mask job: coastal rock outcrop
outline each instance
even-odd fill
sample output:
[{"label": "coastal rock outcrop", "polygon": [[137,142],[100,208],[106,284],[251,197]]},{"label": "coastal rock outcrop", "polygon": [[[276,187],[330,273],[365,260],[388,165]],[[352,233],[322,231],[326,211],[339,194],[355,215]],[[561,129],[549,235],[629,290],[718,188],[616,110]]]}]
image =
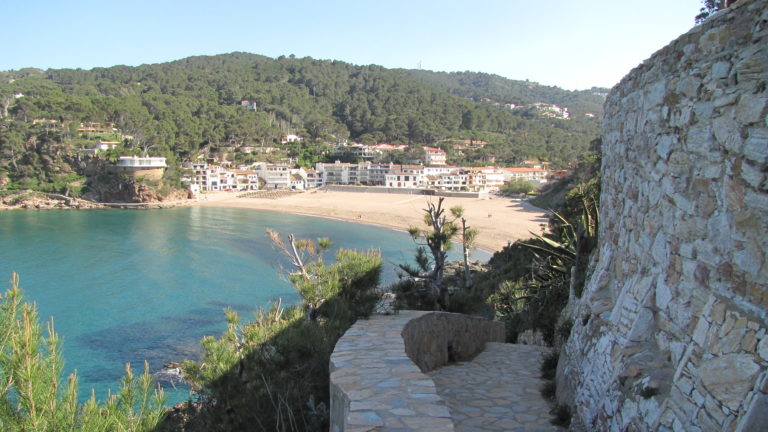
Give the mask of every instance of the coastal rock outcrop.
[{"label": "coastal rock outcrop", "polygon": [[557,379],[559,403],[568,404],[588,430],[768,431],[768,250],[765,246],[768,222],[768,0],[745,0],[707,20],[652,56],[623,79],[611,92],[605,104],[599,246],[593,257],[589,279],[581,298],[572,297],[567,312],[574,327],[562,350]]},{"label": "coastal rock outcrop", "polygon": [[104,174],[92,177],[89,182],[89,191],[84,196],[95,201],[106,203],[156,203],[178,201],[189,199],[189,191],[173,188],[163,184],[163,180],[156,180],[151,183],[126,176]]},{"label": "coastal rock outcrop", "polygon": [[103,208],[101,204],[88,200],[64,196],[65,195],[43,193],[30,191],[20,191],[22,192],[6,195],[0,199],[0,209],[36,209],[40,210],[51,209],[82,209]]}]

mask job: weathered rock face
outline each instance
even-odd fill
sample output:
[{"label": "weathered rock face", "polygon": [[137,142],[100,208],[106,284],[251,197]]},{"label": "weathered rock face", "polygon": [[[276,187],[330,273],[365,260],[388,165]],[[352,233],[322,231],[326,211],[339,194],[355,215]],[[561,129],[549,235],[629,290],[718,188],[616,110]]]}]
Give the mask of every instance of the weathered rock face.
[{"label": "weathered rock face", "polygon": [[103,207],[98,203],[81,199],[69,197],[63,195],[28,191],[21,191],[21,192],[0,198],[0,209],[35,209],[39,210],[50,209],[90,209]]},{"label": "weathered rock face", "polygon": [[88,198],[96,201],[108,203],[155,203],[159,202],[183,200],[188,198],[188,192],[184,190],[179,190],[167,188],[169,190],[164,194],[160,193],[158,187],[152,187],[148,185],[137,181],[131,177],[109,176],[100,176],[96,179],[93,179],[90,184],[90,189],[86,196]]},{"label": "weathered rock face", "polygon": [[767,430],[768,413],[768,195],[768,0],[745,0],[685,34],[630,73],[612,91],[605,105],[600,241],[584,294],[568,306],[574,329],[563,348],[558,374],[559,400],[570,405],[589,430]]}]

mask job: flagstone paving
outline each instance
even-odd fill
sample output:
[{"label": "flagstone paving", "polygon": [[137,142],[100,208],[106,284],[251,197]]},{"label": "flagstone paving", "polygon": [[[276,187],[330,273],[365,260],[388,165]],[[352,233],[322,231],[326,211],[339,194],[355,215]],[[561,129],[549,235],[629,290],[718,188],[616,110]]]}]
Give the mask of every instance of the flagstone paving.
[{"label": "flagstone paving", "polygon": [[448,406],[456,431],[470,432],[479,431],[524,431],[529,432],[560,431],[565,430],[551,424],[550,405],[539,393],[545,382],[540,377],[540,366],[542,358],[548,351],[546,347],[499,343],[487,343],[485,350],[472,361],[456,363],[426,373],[434,380],[438,393]]},{"label": "flagstone paving", "polygon": [[[457,314],[416,311],[400,311],[397,315],[374,316],[369,320],[360,320],[338,341],[331,359],[331,432],[403,432],[560,431],[564,430],[550,424],[550,406],[539,393],[544,381],[539,378],[541,361],[548,348],[538,346],[498,343],[504,339],[503,331],[497,332],[499,324]],[[445,365],[451,359],[470,358],[479,352],[473,360]]]}]

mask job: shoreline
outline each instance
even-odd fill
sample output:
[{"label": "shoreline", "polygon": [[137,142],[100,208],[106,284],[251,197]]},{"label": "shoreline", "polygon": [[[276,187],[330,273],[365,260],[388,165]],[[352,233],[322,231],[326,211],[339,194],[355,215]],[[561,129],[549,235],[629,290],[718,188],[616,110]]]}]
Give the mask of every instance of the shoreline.
[{"label": "shoreline", "polygon": [[[406,232],[412,226],[423,228],[424,209],[429,201],[436,201],[437,197],[421,195],[390,193],[386,194],[314,190],[291,193],[277,199],[261,198],[238,198],[236,192],[206,192],[200,198],[167,202],[141,203],[100,203],[79,201],[81,205],[73,206],[58,205],[30,206],[23,208],[0,205],[0,211],[17,209],[28,210],[67,209],[72,210],[119,208],[150,209],[197,206],[202,207],[236,208],[267,211],[317,217],[386,228]],[[458,205],[464,208],[464,215],[469,226],[478,230],[475,248],[492,254],[513,241],[532,238],[532,232],[538,232],[549,223],[546,211],[521,200],[498,196],[493,196],[485,199],[457,197],[445,197],[444,208],[447,214],[451,207]]]},{"label": "shoreline", "polygon": [[[435,197],[405,194],[374,194],[359,192],[308,191],[295,193],[285,197],[276,199],[252,198],[237,198],[233,192],[207,192],[204,199],[191,200],[182,206],[193,206],[263,210],[307,216],[319,217],[388,228],[406,232],[410,226],[423,227],[423,209],[430,200],[434,201]],[[475,247],[492,254],[511,242],[532,237],[531,232],[540,232],[542,224],[546,225],[548,221],[545,210],[533,206],[525,202],[504,197],[494,197],[487,199],[449,197],[444,200],[445,211],[456,205],[462,206],[469,226],[479,230]]]}]

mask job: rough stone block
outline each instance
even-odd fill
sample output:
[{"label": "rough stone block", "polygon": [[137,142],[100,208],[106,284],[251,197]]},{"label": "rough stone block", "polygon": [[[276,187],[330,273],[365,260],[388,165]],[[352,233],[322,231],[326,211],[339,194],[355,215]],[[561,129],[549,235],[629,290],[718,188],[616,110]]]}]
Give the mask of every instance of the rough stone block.
[{"label": "rough stone block", "polygon": [[729,151],[737,154],[741,152],[743,144],[740,134],[740,126],[732,117],[722,115],[713,119],[713,131],[716,139],[720,146]]},{"label": "rough stone block", "polygon": [[736,109],[736,120],[742,124],[748,125],[761,122],[762,120],[768,104],[768,97],[764,94],[757,94],[745,93],[740,96]]},{"label": "rough stone block", "polygon": [[742,164],[741,176],[745,183],[755,189],[767,190],[768,188],[765,183],[766,179],[766,175],[760,167],[756,167],[749,163]]},{"label": "rough stone block", "polygon": [[733,411],[738,411],[745,397],[754,384],[754,380],[761,369],[759,365],[755,363],[752,354],[727,354],[703,361],[699,368],[699,372],[702,382],[707,390],[726,407]]},{"label": "rough stone block", "polygon": [[666,235],[662,232],[657,234],[655,239],[651,248],[651,254],[656,262],[656,263],[660,264],[666,262],[669,253],[666,240]]},{"label": "rough stone block", "polygon": [[734,93],[726,93],[718,95],[714,100],[713,103],[714,108],[721,108],[727,106],[732,105],[736,103],[738,99],[738,94]]},{"label": "rough stone block", "polygon": [[711,68],[711,74],[712,78],[717,79],[725,79],[728,77],[731,67],[731,63],[726,61],[718,61],[713,64]]},{"label": "rough stone block", "polygon": [[689,75],[682,78],[678,83],[676,87],[676,91],[683,94],[686,98],[692,98],[696,97],[701,86],[701,79],[695,76]]},{"label": "rough stone block", "polygon": [[764,336],[760,341],[757,346],[757,352],[762,359],[764,361],[768,361],[768,336]]},{"label": "rough stone block", "polygon": [[664,275],[661,275],[657,281],[656,284],[655,299],[657,307],[662,310],[666,309],[672,299],[672,294],[670,289],[667,285],[664,280]]},{"label": "rough stone block", "polygon": [[693,341],[700,345],[702,347],[706,346],[707,335],[709,331],[710,326],[706,319],[703,319],[703,317],[698,318],[698,322],[693,334]]},{"label": "rough stone block", "polygon": [[758,127],[748,129],[748,136],[745,142],[744,156],[749,159],[760,163],[764,163],[768,162],[768,128]]},{"label": "rough stone block", "polygon": [[665,81],[661,81],[653,84],[648,87],[644,99],[643,108],[647,110],[661,105],[664,100],[664,97],[666,93],[666,87],[667,83]]}]

